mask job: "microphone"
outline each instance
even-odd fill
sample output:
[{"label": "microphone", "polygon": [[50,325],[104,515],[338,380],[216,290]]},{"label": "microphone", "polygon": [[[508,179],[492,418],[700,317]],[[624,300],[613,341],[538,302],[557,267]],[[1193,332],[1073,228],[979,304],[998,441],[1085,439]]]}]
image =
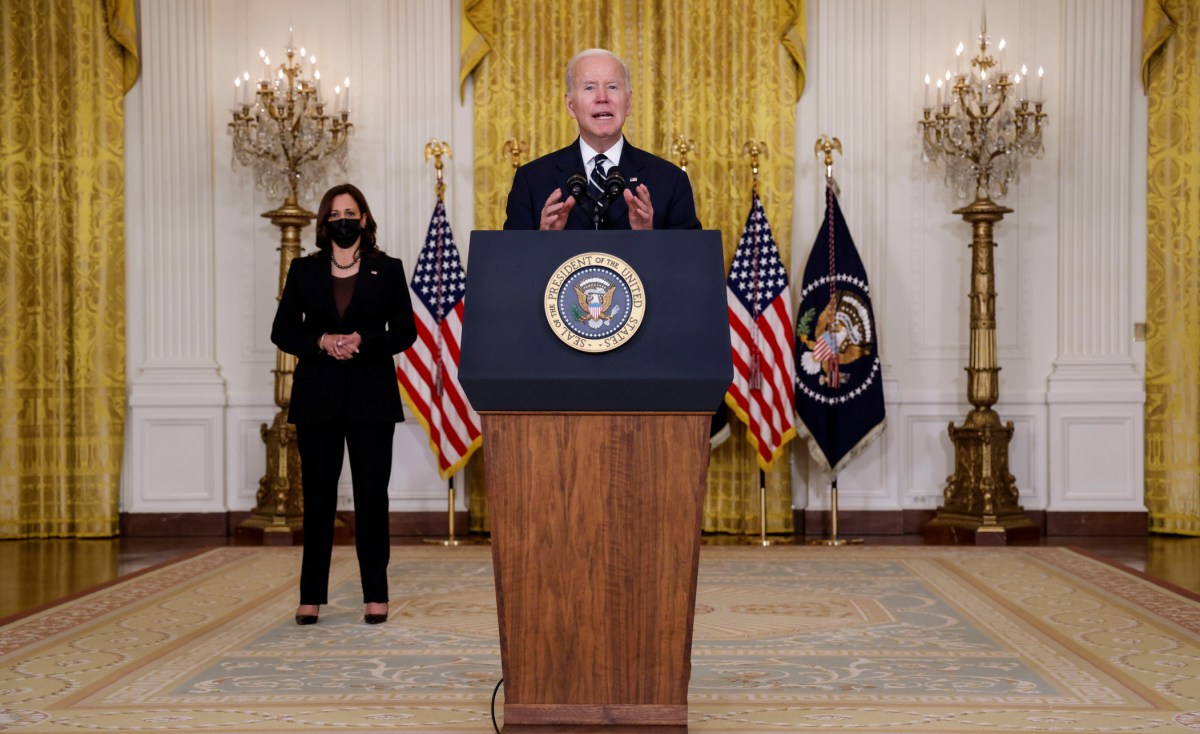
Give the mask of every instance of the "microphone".
[{"label": "microphone", "polygon": [[577,203],[591,198],[588,186],[588,180],[584,173],[580,171],[576,171],[569,176],[566,183],[566,187],[569,195],[574,197]]},{"label": "microphone", "polygon": [[623,174],[617,166],[613,166],[609,170],[606,175],[604,183],[604,189],[602,198],[605,206],[614,199],[621,197],[626,185],[626,180]]}]

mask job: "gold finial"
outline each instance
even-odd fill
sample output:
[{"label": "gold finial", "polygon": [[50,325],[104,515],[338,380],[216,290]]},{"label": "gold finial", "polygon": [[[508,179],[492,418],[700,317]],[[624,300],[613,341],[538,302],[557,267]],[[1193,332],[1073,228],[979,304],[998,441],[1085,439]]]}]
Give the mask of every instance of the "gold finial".
[{"label": "gold finial", "polygon": [[506,141],[503,148],[504,154],[511,158],[511,163],[514,169],[520,168],[521,162],[521,156],[528,151],[528,143],[520,140],[514,137]]},{"label": "gold finial", "polygon": [[832,168],[833,166],[833,151],[836,150],[839,154],[843,153],[841,144],[839,139],[835,137],[831,137],[823,134],[816,142],[814,149],[814,153],[816,157],[821,158],[823,153],[823,161],[826,171],[826,178],[828,182],[833,180]]},{"label": "gold finial", "polygon": [[743,155],[748,155],[751,159],[753,182],[754,187],[756,188],[759,169],[759,156],[766,157],[768,152],[766,143],[761,141],[757,142],[752,140],[747,142],[743,146]]},{"label": "gold finial", "polygon": [[427,163],[431,157],[434,158],[437,178],[436,189],[436,193],[439,200],[443,202],[445,186],[443,178],[443,172],[444,164],[442,158],[444,156],[452,158],[453,154],[449,143],[444,141],[440,141],[436,138],[432,138],[425,144],[424,151],[424,155]]},{"label": "gold finial", "polygon": [[677,131],[674,136],[674,141],[671,148],[672,152],[679,156],[680,164],[680,168],[685,171],[687,170],[687,156],[689,152],[696,150],[697,146],[694,140],[685,137]]}]

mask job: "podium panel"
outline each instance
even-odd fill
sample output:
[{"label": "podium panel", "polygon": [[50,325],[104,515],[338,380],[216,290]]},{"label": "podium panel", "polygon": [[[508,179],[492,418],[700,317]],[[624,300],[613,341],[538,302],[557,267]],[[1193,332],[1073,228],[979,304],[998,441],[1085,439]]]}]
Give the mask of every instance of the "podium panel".
[{"label": "podium panel", "polygon": [[561,414],[489,413],[482,416],[505,691],[504,719],[507,724],[580,725],[630,724],[685,725],[702,508],[708,462],[708,414]]},{"label": "podium panel", "polygon": [[[505,691],[505,731],[579,731],[563,727],[658,727],[661,732],[685,730],[702,507],[709,453],[709,419],[733,380],[722,251],[719,232],[572,232],[474,232],[471,239],[459,380],[481,418]],[[575,349],[590,337],[563,334],[584,324],[618,346],[599,352]],[[605,335],[609,324],[636,313],[637,329]],[[568,289],[573,268],[584,280]],[[612,299],[624,287],[624,305]]]}]

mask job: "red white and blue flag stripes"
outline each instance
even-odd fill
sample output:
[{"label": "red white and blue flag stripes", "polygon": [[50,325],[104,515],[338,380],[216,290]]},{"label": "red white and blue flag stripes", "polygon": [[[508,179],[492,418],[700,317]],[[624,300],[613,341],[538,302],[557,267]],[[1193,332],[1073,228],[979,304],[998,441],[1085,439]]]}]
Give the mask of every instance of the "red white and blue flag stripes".
[{"label": "red white and blue flag stripes", "polygon": [[765,470],[781,455],[784,445],[796,435],[794,411],[794,382],[795,378],[793,322],[788,276],[756,189],[745,228],[734,255],[727,282],[727,302],[733,355],[734,379],[726,396],[726,402],[738,417],[747,424],[749,441],[755,446],[759,466]]},{"label": "red white and blue flag stripes", "polygon": [[425,243],[419,255],[410,284],[410,292],[418,336],[414,345],[400,355],[397,376],[404,399],[426,431],[442,477],[449,478],[463,466],[481,442],[480,420],[468,401],[458,380],[458,373],[465,290],[465,274],[447,217],[444,203],[439,200],[432,215]]}]

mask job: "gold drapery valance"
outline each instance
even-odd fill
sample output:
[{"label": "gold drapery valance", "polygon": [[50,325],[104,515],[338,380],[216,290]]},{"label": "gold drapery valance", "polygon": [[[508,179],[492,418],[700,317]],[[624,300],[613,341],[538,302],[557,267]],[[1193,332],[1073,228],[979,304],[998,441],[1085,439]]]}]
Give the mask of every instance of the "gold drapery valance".
[{"label": "gold drapery valance", "polygon": [[1146,0],[1144,17],[1142,78],[1148,97],[1147,243],[1146,446],[1145,471],[1146,497],[1151,531],[1200,536],[1200,304],[1195,295],[1200,292],[1200,8],[1191,0]]},{"label": "gold drapery valance", "polygon": [[0,426],[0,537],[96,537],[118,532],[118,496],[124,422],[125,300],[123,97],[138,76],[134,0],[6,0],[0,6],[0,53],[6,72],[2,80],[5,103],[0,111],[0,209],[6,235],[0,242]]},{"label": "gold drapery valance", "polygon": [[[750,208],[751,170],[741,148],[749,140],[765,142],[769,155],[761,162],[759,191],[785,264],[790,262],[794,162],[795,105],[804,86],[804,0],[745,3],[738,0],[712,0],[702,5],[684,0],[587,0],[535,3],[506,0],[465,0],[463,8],[461,84],[475,74],[475,176],[476,226],[480,229],[500,229],[513,171],[503,146],[510,139],[524,142],[523,163],[569,144],[577,130],[564,105],[566,63],[576,52],[589,47],[606,47],[628,62],[633,80],[633,111],[624,129],[631,144],[669,159],[676,134],[695,141],[698,146],[688,154],[688,170],[695,192],[698,215],[706,228],[721,229],[727,262],[731,259]],[[712,455],[704,530],[727,532],[759,531],[758,470],[743,430],[734,430],[731,443]],[[768,477],[768,523],[770,532],[792,531],[789,448]],[[472,527],[484,528],[480,493],[474,493]]]}]

